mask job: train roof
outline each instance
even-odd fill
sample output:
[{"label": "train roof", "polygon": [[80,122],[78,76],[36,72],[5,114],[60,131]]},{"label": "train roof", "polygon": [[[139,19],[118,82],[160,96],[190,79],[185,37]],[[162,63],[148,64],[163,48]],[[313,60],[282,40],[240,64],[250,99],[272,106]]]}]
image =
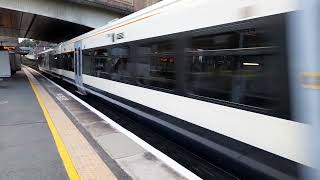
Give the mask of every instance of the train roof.
[{"label": "train roof", "polygon": [[[165,0],[158,3],[134,13],[120,19],[111,22],[101,27],[60,44],[55,49],[56,54],[57,53],[74,51],[74,43],[81,41],[82,43],[82,49],[87,49],[128,42],[142,39],[146,39],[156,37],[203,28],[215,26],[261,17],[293,11],[298,9],[296,4],[294,4],[292,0],[270,0],[266,1],[262,0],[199,0]],[[116,41],[112,41],[112,38],[117,38],[118,34],[120,38]]]}]

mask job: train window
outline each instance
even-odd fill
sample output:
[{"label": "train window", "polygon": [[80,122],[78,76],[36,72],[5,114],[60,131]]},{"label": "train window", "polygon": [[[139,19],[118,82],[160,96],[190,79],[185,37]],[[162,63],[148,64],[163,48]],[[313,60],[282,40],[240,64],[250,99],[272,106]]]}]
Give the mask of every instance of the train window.
[{"label": "train window", "polygon": [[61,54],[60,56],[61,60],[61,64],[62,62],[61,66],[62,68],[60,69],[66,70],[66,63],[67,63],[65,59],[65,55],[63,54]]},{"label": "train window", "polygon": [[186,49],[187,53],[187,67],[186,89],[188,94],[215,99],[264,109],[270,112],[280,112],[278,111],[288,112],[288,104],[284,104],[284,99],[288,99],[288,87],[284,82],[287,77],[286,60],[283,46],[284,42],[284,34],[280,35],[282,31],[273,31],[277,28],[266,28],[252,29],[239,31],[222,36],[221,34],[201,37],[196,37],[192,39],[192,48]]},{"label": "train window", "polygon": [[94,69],[93,65],[94,65],[92,62],[92,51],[88,50],[82,50],[82,67],[83,65],[82,70],[83,74],[92,75],[94,76],[95,75],[94,72],[95,72]]},{"label": "train window", "polygon": [[69,53],[65,53],[61,55],[63,60],[63,69],[68,71],[72,71],[72,72],[74,71],[74,67],[73,63],[74,61],[73,52],[67,52]]},{"label": "train window", "polygon": [[64,63],[63,59],[63,55],[61,54],[56,54],[58,55],[54,55],[54,57],[58,64],[57,65],[57,69],[63,69]]},{"label": "train window", "polygon": [[[274,59],[279,60],[279,56],[264,54],[259,55],[243,55],[239,56],[235,55],[219,56],[194,56],[190,57],[190,66],[188,82],[188,91],[193,94],[206,97],[252,106],[254,106],[266,109],[272,109],[277,100],[277,84],[282,82],[277,81],[279,73],[274,72],[274,68],[279,67],[276,62],[273,62]],[[281,68],[277,70],[281,72]]]},{"label": "train window", "polygon": [[255,29],[251,29],[240,31],[239,33],[241,38],[240,45],[240,46],[244,48],[255,47],[265,47],[272,46],[278,43],[277,41],[281,39],[282,38],[277,38],[276,34],[272,34],[278,31],[276,29],[268,28],[253,28]]},{"label": "train window", "polygon": [[193,94],[212,98],[224,100],[228,101],[232,91],[232,86],[231,88],[232,80],[232,72],[235,66],[233,57],[219,56],[193,56],[188,60],[191,61],[188,79],[188,91]]},{"label": "train window", "polygon": [[129,47],[115,47],[108,49],[98,49],[91,52],[87,50],[83,52],[83,63],[84,73],[94,76],[112,80],[124,82],[133,83],[134,79],[135,65],[129,56]]},{"label": "train window", "polygon": [[108,60],[108,66],[109,72],[111,76],[110,79],[124,82],[133,83],[134,81],[135,65],[131,58],[129,58],[130,53],[129,48],[130,47],[116,47],[110,49],[110,57]]},{"label": "train window", "polygon": [[67,57],[68,70],[72,71],[73,73],[74,71],[74,52],[68,52],[66,57]]},{"label": "train window", "polygon": [[139,56],[136,60],[137,77],[137,81],[138,85],[143,85],[160,88],[171,90],[175,89],[175,71],[176,57],[174,53],[174,43],[170,41],[164,42],[142,46],[138,48],[138,56]]},{"label": "train window", "polygon": [[148,55],[152,55],[164,53],[169,53],[174,51],[174,42],[172,41],[165,41],[161,42],[155,43],[145,45],[140,48],[141,51],[138,52],[141,54]]},{"label": "train window", "polygon": [[41,67],[44,67],[45,59],[44,61],[44,57],[41,53],[38,57],[38,61]]},{"label": "train window", "polygon": [[105,73],[104,73],[106,70],[106,64],[108,57],[108,50],[106,49],[99,49],[97,50],[92,50],[94,51],[88,50],[82,50],[82,55],[83,73],[89,75],[99,77],[106,78]]},{"label": "train window", "polygon": [[209,50],[224,49],[231,49],[239,47],[239,34],[235,32],[231,32],[229,33],[219,34],[214,36],[210,35],[211,36],[206,36],[198,37],[194,38],[192,42],[192,47],[193,51]]},{"label": "train window", "polygon": [[49,54],[49,58],[50,68],[57,68],[58,66],[58,61],[57,57],[56,57],[53,55]]}]

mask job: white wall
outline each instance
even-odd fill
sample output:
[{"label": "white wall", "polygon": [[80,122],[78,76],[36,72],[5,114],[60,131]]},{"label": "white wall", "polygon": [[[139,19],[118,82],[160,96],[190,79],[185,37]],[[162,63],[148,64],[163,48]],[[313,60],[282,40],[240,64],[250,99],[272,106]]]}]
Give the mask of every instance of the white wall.
[{"label": "white wall", "polygon": [[9,53],[6,51],[0,51],[0,77],[10,77],[11,75],[10,62],[9,57]]}]

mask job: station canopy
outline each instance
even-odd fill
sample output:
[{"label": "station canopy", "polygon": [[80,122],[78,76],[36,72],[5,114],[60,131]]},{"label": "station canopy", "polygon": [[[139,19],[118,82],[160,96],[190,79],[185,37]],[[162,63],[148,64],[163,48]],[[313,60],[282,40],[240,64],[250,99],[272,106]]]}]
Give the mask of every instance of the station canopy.
[{"label": "station canopy", "polygon": [[85,33],[93,29],[93,28],[78,24],[66,21],[56,19],[39,15],[17,11],[8,9],[0,8],[0,36],[4,36],[20,38],[26,38],[33,39],[50,42],[57,43],[68,40]]}]

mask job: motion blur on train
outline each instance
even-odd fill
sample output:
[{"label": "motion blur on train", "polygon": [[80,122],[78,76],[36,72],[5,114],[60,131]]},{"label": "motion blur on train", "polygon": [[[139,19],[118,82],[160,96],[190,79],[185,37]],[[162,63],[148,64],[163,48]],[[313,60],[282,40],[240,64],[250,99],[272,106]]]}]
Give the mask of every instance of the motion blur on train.
[{"label": "motion blur on train", "polygon": [[241,179],[299,179],[299,168],[312,168],[303,138],[309,130],[309,125],[294,118],[292,111],[289,68],[288,31],[288,17],[299,9],[288,0],[272,0],[264,1],[258,0],[240,1],[223,0],[165,0],[159,3],[99,28],[38,54],[39,69],[43,72],[60,79],[77,87],[81,95],[91,94],[100,97],[133,114],[158,125],[187,148],[197,153],[215,165],[235,175]]}]

